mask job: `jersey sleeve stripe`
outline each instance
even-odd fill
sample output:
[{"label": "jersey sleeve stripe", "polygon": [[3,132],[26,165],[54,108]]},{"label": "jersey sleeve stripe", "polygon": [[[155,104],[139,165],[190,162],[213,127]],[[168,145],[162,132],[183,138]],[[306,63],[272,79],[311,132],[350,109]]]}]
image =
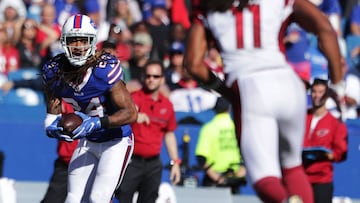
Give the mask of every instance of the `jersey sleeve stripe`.
[{"label": "jersey sleeve stripe", "polygon": [[120,76],[121,78],[122,72],[123,72],[121,67],[119,62],[108,75],[108,77],[110,80],[109,79],[108,84],[112,84],[117,81]]},{"label": "jersey sleeve stripe", "polygon": [[111,75],[117,74],[115,73],[119,70],[116,70],[120,67],[120,63],[119,60],[117,64],[116,62],[116,66],[109,72],[107,76],[110,78],[111,77],[113,76]]}]

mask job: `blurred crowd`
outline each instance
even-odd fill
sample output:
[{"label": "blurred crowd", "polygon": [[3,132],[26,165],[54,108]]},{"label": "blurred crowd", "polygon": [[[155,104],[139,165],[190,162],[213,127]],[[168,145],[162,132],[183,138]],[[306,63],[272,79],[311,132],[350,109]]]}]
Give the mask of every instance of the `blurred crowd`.
[{"label": "blurred crowd", "polygon": [[[18,81],[24,78],[17,73],[28,70],[40,70],[43,63],[51,57],[63,52],[59,39],[61,34],[61,27],[67,17],[77,13],[85,14],[91,17],[98,27],[97,48],[110,48],[121,61],[125,72],[125,80],[130,91],[135,91],[141,87],[142,78],[141,71],[148,60],[158,60],[163,61],[166,71],[166,84],[163,85],[162,92],[169,97],[171,92],[180,89],[193,89],[199,86],[183,69],[182,65],[185,48],[184,42],[190,25],[190,1],[176,0],[88,0],[0,0],[0,7],[0,42],[0,86],[4,97],[12,95],[19,96],[18,94],[6,94],[18,88],[30,88],[37,91],[40,86],[34,81]],[[203,90],[199,89],[184,101],[184,92],[174,95],[173,101],[181,99],[180,103],[198,102],[192,106],[178,106],[179,110],[198,112],[214,106],[216,97]],[[221,74],[221,60],[218,51],[213,47],[205,61],[210,67]],[[200,101],[196,99],[204,96],[204,100]],[[29,105],[38,104],[30,101]],[[1,99],[6,102],[10,99]],[[207,100],[208,96],[212,99]]]},{"label": "blurred crowd", "polygon": [[[176,111],[197,112],[213,108],[216,98],[213,94],[198,88],[198,84],[182,68],[187,32],[190,26],[191,0],[86,0],[0,0],[0,87],[5,94],[14,88],[29,85],[17,84],[11,76],[15,72],[27,69],[39,69],[44,61],[63,51],[59,40],[64,19],[76,13],[81,13],[90,16],[98,26],[98,48],[103,48],[104,43],[114,49],[114,53],[121,61],[125,71],[125,80],[130,91],[138,90],[141,86],[141,70],[148,60],[162,60],[166,69],[166,83],[161,91],[172,99]],[[349,95],[352,99],[349,105],[357,108],[360,98],[360,84],[357,70],[360,52],[360,2],[352,0],[343,1],[335,0],[310,0],[315,4],[328,16],[338,35],[339,43],[344,59],[344,72],[348,72],[357,77],[349,77]],[[301,78],[308,82],[317,77],[321,77],[327,74],[327,62],[315,46],[314,37],[307,33],[296,24],[291,24],[287,29],[286,34],[283,40],[285,51],[289,61]],[[218,50],[214,46],[209,48],[207,56],[204,60],[208,66],[222,78],[222,62]],[[351,51],[347,46],[351,42]],[[352,91],[357,93],[351,95]],[[189,89],[197,91],[187,91]]]},{"label": "blurred crowd", "polygon": [[[199,88],[197,82],[190,77],[182,67],[187,32],[191,25],[191,0],[42,0],[0,0],[0,86],[4,97],[10,92],[17,88],[26,87],[38,91],[41,85],[36,85],[36,81],[17,81],[25,78],[16,76],[17,72],[28,70],[39,70],[43,62],[53,56],[62,52],[62,48],[59,40],[64,19],[76,13],[81,13],[90,16],[98,26],[98,48],[110,48],[121,61],[125,72],[125,79],[128,88],[131,92],[141,88],[141,70],[148,60],[162,60],[166,70],[165,74],[166,82],[163,86],[162,91],[174,104],[175,112],[200,112],[212,108],[215,104],[216,96],[212,93]],[[343,57],[343,70],[346,75],[347,90],[348,118],[357,118],[360,99],[359,61],[360,51],[360,1],[356,0],[341,1],[337,0],[310,0],[327,15],[338,35],[338,39]],[[315,78],[322,78],[327,77],[327,62],[316,46],[316,38],[293,22],[288,26],[283,40],[284,50],[289,62],[305,83],[310,83]],[[223,78],[221,57],[215,45],[208,48],[208,53],[204,61],[219,77]],[[333,104],[329,103],[329,108],[333,108]],[[38,104],[37,101],[29,104]],[[18,98],[18,94],[13,94]]]},{"label": "blurred crowd", "polygon": [[[313,3],[328,17],[333,27],[337,34],[340,49],[342,56],[342,70],[345,76],[346,86],[346,98],[347,110],[346,115],[348,119],[354,119],[358,118],[358,111],[360,99],[360,89],[359,76],[360,64],[358,63],[360,54],[360,35],[359,31],[360,25],[360,1],[354,1],[350,0],[346,1],[330,0],[309,0]],[[302,29],[301,27],[293,23],[287,29],[286,34],[283,40],[285,47],[285,52],[288,60],[294,69],[308,86],[315,78],[327,79],[327,62],[325,58],[320,52],[316,42],[316,38]],[[334,110],[336,105],[329,99],[327,106],[334,115],[338,117],[339,112]]]},{"label": "blurred crowd", "polygon": [[[218,95],[210,91],[204,90],[183,68],[184,54],[186,50],[185,43],[188,31],[191,25],[191,0],[0,0],[0,103],[22,101],[24,105],[37,105],[42,104],[41,99],[34,102],[35,97],[41,97],[42,83],[38,74],[22,75],[17,74],[28,71],[39,73],[44,62],[63,51],[60,41],[61,28],[65,20],[70,16],[78,13],[85,14],[92,18],[98,27],[97,48],[102,49],[107,49],[120,59],[125,72],[124,79],[130,92],[141,89],[143,78],[142,72],[147,62],[151,60],[161,60],[165,68],[165,82],[161,88],[161,92],[170,99],[176,112],[197,113],[214,109]],[[329,19],[337,34],[342,56],[342,70],[345,76],[346,88],[347,119],[357,119],[360,113],[360,0],[309,0],[319,8]],[[290,64],[308,88],[316,78],[327,79],[327,61],[316,45],[316,38],[293,22],[287,28],[282,42],[285,54]],[[223,66],[221,57],[215,44],[208,48],[208,52],[204,60],[208,67],[221,78],[225,77],[222,70]],[[334,101],[329,98],[325,105],[336,117],[340,117]],[[32,96],[31,92],[16,91],[23,88],[30,89],[37,93],[29,102],[23,97]],[[14,99],[3,99],[7,97],[14,97]],[[309,97],[309,108],[311,104],[311,97]]]}]

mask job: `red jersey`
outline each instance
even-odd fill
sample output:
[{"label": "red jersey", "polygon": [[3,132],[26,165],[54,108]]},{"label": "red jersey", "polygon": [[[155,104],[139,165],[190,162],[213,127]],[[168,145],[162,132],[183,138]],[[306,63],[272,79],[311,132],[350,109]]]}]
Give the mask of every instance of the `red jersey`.
[{"label": "red jersey", "polygon": [[135,145],[134,150],[134,154],[144,157],[150,157],[159,155],[161,151],[163,137],[167,131],[174,131],[177,127],[175,114],[172,103],[171,104],[170,100],[161,94],[160,93],[157,101],[153,100],[150,94],[146,94],[143,89],[131,93],[131,95],[135,104],[137,105],[139,113],[143,113],[147,114],[150,119],[150,123],[149,125],[142,123],[140,124],[136,122],[131,125],[134,135],[134,141]]},{"label": "red jersey", "polygon": [[[306,124],[306,130],[304,138],[304,147],[317,147],[321,146],[327,148],[331,150],[334,156],[334,161],[337,162],[342,161],[347,151],[348,146],[347,141],[347,129],[345,124],[337,119],[328,112],[324,117],[320,118],[320,119],[311,133],[310,130],[311,122],[313,118],[313,114],[308,114]],[[333,163],[330,161],[318,161],[320,162],[315,162],[304,168],[311,183],[328,183],[333,181]]]},{"label": "red jersey", "polygon": [[[223,60],[224,73],[230,75],[236,75],[240,78],[244,77],[255,72],[260,72],[277,67],[290,68],[280,46],[279,38],[283,29],[283,25],[290,17],[293,11],[293,5],[294,1],[283,0],[271,1],[249,1],[245,10],[238,9],[235,4],[223,12],[215,11],[207,11],[203,4],[206,0],[192,0],[192,19],[193,23],[202,25],[206,30],[206,36],[208,40],[215,39]],[[235,76],[228,79],[227,84],[232,84]]]},{"label": "red jersey", "polygon": [[11,46],[7,46],[9,47],[4,47],[0,48],[0,73],[4,73],[2,74],[8,75],[10,67],[11,66],[15,66],[17,70],[19,67],[19,63],[20,59],[18,50],[15,47]]}]

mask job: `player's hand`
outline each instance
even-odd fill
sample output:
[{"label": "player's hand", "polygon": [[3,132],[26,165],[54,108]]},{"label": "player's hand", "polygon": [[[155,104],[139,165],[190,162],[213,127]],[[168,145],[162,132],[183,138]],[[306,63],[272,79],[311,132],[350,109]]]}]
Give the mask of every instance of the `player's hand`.
[{"label": "player's hand", "polygon": [[345,80],[344,82],[343,80],[335,84],[330,84],[330,88],[334,90],[338,97],[338,98],[342,98],[345,97]]},{"label": "player's hand", "polygon": [[63,141],[72,142],[73,140],[70,136],[63,133],[63,129],[62,127],[58,127],[58,124],[61,118],[61,116],[59,116],[47,127],[46,128],[46,132],[49,137],[57,138],[58,139]]},{"label": "player's hand", "polygon": [[346,107],[345,92],[345,81],[341,81],[335,84],[330,84],[330,88],[334,90],[334,91],[337,95],[338,100],[341,112],[341,117],[344,122],[346,119],[345,115],[346,113],[347,105]]},{"label": "player's hand", "polygon": [[85,137],[86,137],[91,134],[95,131],[101,128],[101,124],[100,119],[99,117],[92,117],[85,114],[81,112],[75,111],[75,114],[79,115],[83,120],[82,124],[78,127],[72,132],[74,136],[73,135],[73,139],[79,139]]},{"label": "player's hand", "polygon": [[74,141],[69,135],[58,133],[57,135],[59,136],[55,137],[59,140],[69,142],[73,142]]}]

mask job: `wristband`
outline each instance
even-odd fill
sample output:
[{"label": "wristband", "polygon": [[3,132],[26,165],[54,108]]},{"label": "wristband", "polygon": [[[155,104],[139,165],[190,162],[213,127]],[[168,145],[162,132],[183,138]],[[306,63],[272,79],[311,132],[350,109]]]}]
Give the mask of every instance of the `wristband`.
[{"label": "wristband", "polygon": [[62,114],[53,114],[47,113],[44,121],[44,125],[45,129],[53,123],[57,117],[61,115]]},{"label": "wristband", "polygon": [[109,117],[107,116],[102,117],[100,119],[101,127],[104,128],[109,128],[110,124]]},{"label": "wristband", "polygon": [[329,85],[331,89],[333,89],[339,98],[342,99],[345,95],[345,81],[343,80],[335,84],[331,84]]},{"label": "wristband", "polygon": [[209,71],[209,80],[207,82],[203,83],[204,85],[204,87],[211,89],[217,90],[218,88],[222,86],[223,82],[220,78],[219,78],[211,71]]},{"label": "wristband", "polygon": [[174,164],[181,165],[182,161],[181,159],[177,159],[175,160],[171,160],[170,163],[171,166],[176,165]]}]

